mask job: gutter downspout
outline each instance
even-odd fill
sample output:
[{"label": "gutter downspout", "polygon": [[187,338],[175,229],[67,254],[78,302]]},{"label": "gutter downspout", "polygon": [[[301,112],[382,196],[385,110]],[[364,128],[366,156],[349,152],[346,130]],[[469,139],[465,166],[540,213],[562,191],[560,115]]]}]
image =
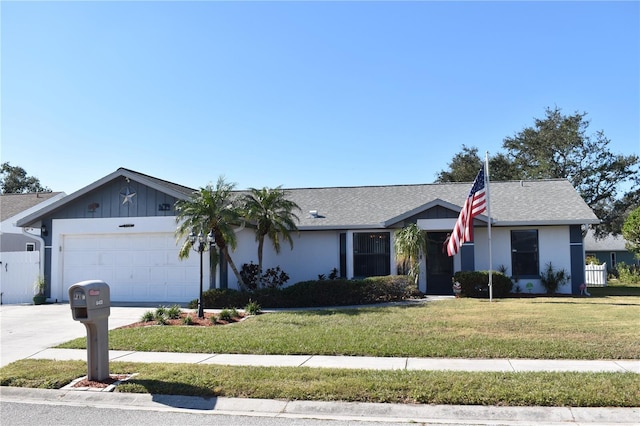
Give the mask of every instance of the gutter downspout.
[{"label": "gutter downspout", "polygon": [[21,229],[23,234],[29,238],[37,240],[40,244],[40,250],[39,248],[40,256],[40,276],[45,277],[45,241],[41,236],[33,234],[28,233],[24,227]]}]

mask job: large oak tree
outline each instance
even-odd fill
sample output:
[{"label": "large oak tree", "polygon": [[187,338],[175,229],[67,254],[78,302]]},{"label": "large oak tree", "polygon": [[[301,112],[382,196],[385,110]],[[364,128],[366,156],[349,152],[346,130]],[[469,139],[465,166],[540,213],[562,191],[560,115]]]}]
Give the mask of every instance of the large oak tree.
[{"label": "large oak tree", "polygon": [[0,188],[2,194],[15,194],[41,192],[52,192],[49,188],[42,186],[38,178],[32,176],[28,176],[26,171],[22,167],[16,166],[11,166],[9,162],[5,162],[0,165]]},{"label": "large oak tree", "polygon": [[[594,133],[588,133],[589,122],[585,113],[576,112],[571,115],[564,115],[558,107],[546,109],[544,119],[534,119],[534,124],[503,140],[503,152],[489,158],[491,180],[509,180],[563,178],[568,179],[595,213],[604,222],[595,229],[598,235],[609,233],[619,234],[625,218],[640,201],[639,157],[635,155],[614,154],[609,149],[610,141],[601,130]],[[462,181],[471,181],[483,163],[476,148],[463,146],[462,152],[456,154],[446,170],[440,171],[437,182]],[[630,188],[625,194],[620,192],[626,187]]]}]

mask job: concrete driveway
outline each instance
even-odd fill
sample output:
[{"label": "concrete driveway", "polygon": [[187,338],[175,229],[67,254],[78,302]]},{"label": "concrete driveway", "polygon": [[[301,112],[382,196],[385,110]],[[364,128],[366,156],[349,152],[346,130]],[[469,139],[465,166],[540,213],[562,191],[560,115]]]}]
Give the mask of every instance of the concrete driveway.
[{"label": "concrete driveway", "polygon": [[[73,320],[68,302],[58,304],[32,305],[0,305],[0,367],[21,359],[29,357],[51,347],[73,339],[86,336],[86,327],[81,323]],[[109,329],[115,328],[139,321],[143,313],[154,308],[146,307],[111,307],[109,319]]]}]

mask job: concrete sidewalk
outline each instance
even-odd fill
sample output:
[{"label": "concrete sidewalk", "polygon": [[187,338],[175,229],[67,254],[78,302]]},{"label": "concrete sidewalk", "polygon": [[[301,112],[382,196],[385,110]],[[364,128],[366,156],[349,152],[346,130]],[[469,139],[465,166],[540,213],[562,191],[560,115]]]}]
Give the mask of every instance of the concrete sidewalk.
[{"label": "concrete sidewalk", "polygon": [[[270,355],[181,353],[159,352],[109,351],[110,361],[117,361],[151,363],[179,363],[210,364],[242,366],[331,368],[387,370],[473,371],[496,372],[526,372],[545,371],[568,372],[631,372],[640,374],[640,360],[548,360],[526,359],[478,359],[444,358],[384,357],[304,355]],[[83,349],[64,349],[48,348],[29,356],[30,359],[87,360],[87,351]]]}]

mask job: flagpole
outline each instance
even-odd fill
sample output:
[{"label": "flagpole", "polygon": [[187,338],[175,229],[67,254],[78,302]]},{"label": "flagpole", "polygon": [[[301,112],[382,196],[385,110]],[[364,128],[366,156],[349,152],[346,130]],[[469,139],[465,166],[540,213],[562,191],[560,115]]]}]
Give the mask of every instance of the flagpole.
[{"label": "flagpole", "polygon": [[488,225],[488,234],[489,256],[489,294],[490,302],[492,302],[493,289],[492,288],[492,246],[491,223],[491,214],[490,191],[489,184],[490,180],[489,175],[489,168],[488,151],[486,151],[485,161],[486,199],[487,203]]}]

